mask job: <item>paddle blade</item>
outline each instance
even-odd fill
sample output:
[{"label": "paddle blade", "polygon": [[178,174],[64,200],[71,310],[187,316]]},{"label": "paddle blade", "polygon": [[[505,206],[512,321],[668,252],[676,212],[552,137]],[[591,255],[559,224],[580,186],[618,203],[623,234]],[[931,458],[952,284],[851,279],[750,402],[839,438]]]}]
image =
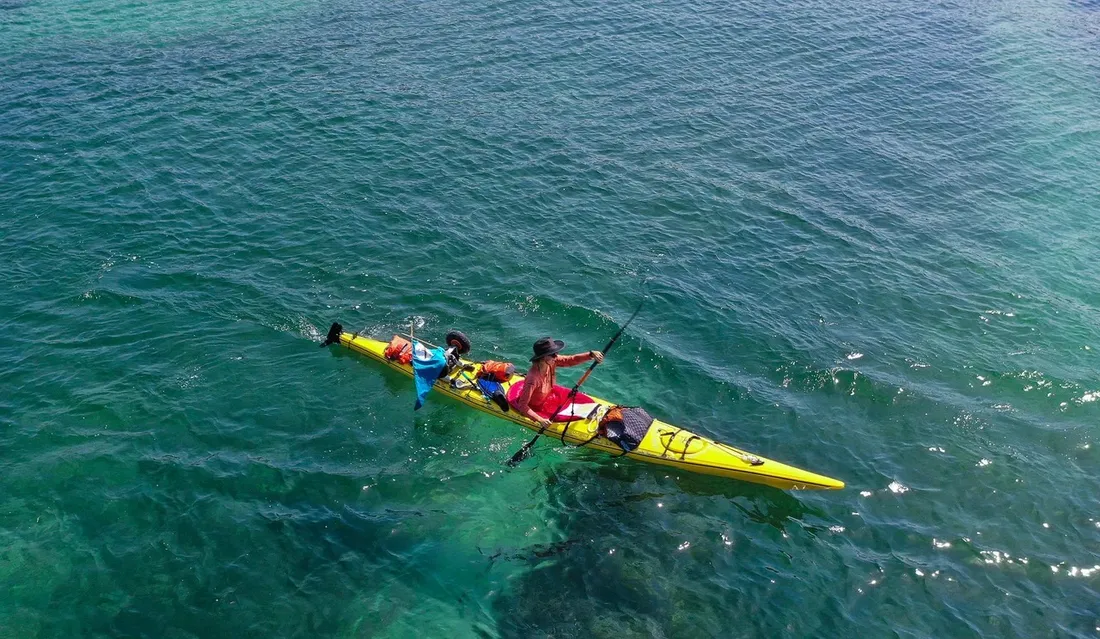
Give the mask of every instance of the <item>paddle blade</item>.
[{"label": "paddle blade", "polygon": [[538,435],[534,439],[528,442],[518,451],[517,451],[507,463],[508,466],[513,468],[524,461],[530,454],[531,447],[538,438]]},{"label": "paddle blade", "polygon": [[335,321],[331,326],[325,340],[321,345],[321,347],[325,347],[331,344],[339,343],[340,336],[343,331],[342,325]]}]

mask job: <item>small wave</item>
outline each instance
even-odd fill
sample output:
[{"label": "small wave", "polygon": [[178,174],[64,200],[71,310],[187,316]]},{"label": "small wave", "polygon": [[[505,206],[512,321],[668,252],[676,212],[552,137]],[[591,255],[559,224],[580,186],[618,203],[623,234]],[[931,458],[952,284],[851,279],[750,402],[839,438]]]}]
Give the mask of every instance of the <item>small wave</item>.
[{"label": "small wave", "polygon": [[302,336],[311,341],[317,342],[323,340],[324,334],[306,319],[303,318],[299,320],[298,327],[299,332]]}]

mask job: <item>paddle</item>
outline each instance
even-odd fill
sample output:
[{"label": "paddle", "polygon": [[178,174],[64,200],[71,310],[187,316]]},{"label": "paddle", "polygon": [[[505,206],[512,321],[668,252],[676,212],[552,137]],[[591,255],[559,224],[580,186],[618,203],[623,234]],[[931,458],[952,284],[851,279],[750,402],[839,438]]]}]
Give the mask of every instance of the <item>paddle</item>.
[{"label": "paddle", "polygon": [[[528,457],[533,446],[546,429],[544,425],[533,439],[526,443],[520,450],[516,452],[508,462],[509,467],[514,467]],[[555,416],[568,404],[574,399],[579,389],[600,362],[594,360],[588,369],[570,391],[565,401],[550,415]],[[640,311],[645,301],[645,296],[628,320],[611,339],[601,352],[606,356],[616,342]]]}]

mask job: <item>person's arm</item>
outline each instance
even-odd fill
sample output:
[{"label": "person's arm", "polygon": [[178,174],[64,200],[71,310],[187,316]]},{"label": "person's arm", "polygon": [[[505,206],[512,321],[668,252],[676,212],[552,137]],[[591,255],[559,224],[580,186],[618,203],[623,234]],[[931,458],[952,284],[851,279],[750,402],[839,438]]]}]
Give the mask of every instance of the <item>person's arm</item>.
[{"label": "person's arm", "polygon": [[590,361],[594,359],[601,363],[603,359],[603,353],[599,351],[588,351],[590,352],[571,355],[559,355],[556,360],[556,365],[560,367],[570,367]]},{"label": "person's arm", "polygon": [[541,367],[535,364],[528,373],[525,379],[524,387],[517,398],[515,404],[515,408],[522,414],[536,422],[542,423],[548,421],[532,409],[529,405],[530,399],[536,386],[541,382],[542,374]]}]

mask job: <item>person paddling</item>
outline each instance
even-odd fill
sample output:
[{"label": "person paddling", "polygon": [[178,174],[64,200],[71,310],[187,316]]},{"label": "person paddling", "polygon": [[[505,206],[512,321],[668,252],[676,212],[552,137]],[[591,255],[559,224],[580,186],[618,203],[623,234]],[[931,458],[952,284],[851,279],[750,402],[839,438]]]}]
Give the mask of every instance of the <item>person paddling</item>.
[{"label": "person paddling", "polygon": [[[554,393],[557,367],[569,367],[593,360],[599,363],[603,361],[604,354],[598,351],[569,355],[561,355],[560,351],[566,346],[563,341],[545,337],[536,341],[533,346],[534,355],[531,359],[532,365],[526,376],[524,386],[514,403],[515,408],[522,414],[537,422],[544,428],[550,425],[550,419],[539,412],[556,410],[558,405],[547,405],[560,400]],[[546,402],[551,396],[555,398],[550,402]]]}]

